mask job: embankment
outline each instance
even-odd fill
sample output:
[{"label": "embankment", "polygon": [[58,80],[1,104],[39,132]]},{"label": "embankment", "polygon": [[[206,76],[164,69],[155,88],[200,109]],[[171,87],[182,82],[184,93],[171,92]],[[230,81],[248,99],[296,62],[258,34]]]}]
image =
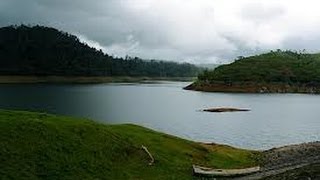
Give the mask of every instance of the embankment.
[{"label": "embankment", "polygon": [[319,86],[315,86],[311,84],[293,84],[269,83],[254,83],[250,82],[246,83],[213,83],[195,82],[183,88],[186,90],[204,91],[207,92],[221,92],[242,93],[320,93],[320,88]]}]

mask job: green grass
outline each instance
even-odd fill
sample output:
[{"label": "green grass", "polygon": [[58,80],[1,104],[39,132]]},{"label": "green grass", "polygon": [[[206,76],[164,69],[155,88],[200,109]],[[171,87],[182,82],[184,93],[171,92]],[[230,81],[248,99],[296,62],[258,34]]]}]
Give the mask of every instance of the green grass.
[{"label": "green grass", "polygon": [[246,57],[240,57],[230,64],[221,65],[213,70],[206,70],[199,74],[197,80],[193,83],[184,89],[203,91],[214,92],[258,93],[264,92],[273,93],[320,93],[320,54],[309,54],[302,52],[284,51],[278,50],[258,55]]},{"label": "green grass", "polygon": [[[39,113],[15,111],[0,110],[0,179],[192,179],[192,164],[204,165],[219,168],[238,168],[252,166],[256,164],[259,156],[259,152],[238,149],[227,146],[219,145],[206,145],[186,140],[138,126],[126,124],[122,125],[107,125],[101,124],[88,120],[62,116],[51,115],[44,113]],[[148,166],[149,159],[148,155],[141,149],[141,145],[146,146],[155,159],[154,165]]]}]

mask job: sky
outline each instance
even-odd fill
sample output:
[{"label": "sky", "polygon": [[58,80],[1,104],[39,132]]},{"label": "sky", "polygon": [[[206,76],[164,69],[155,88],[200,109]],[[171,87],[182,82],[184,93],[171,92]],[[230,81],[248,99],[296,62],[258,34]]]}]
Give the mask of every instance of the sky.
[{"label": "sky", "polygon": [[230,62],[238,56],[247,56],[261,53],[276,49],[293,50],[307,50],[307,52],[320,52],[320,1],[313,0],[195,0],[0,0],[0,27],[15,24],[25,24],[50,26],[77,35],[80,40],[111,55],[122,57],[127,55],[140,57],[146,59],[156,59],[195,63],[225,63]]}]

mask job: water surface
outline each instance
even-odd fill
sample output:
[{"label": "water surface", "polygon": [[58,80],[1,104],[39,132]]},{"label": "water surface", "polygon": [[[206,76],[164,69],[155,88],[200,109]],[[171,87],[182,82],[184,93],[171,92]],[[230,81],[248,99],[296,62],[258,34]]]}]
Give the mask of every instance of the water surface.
[{"label": "water surface", "polygon": [[[173,82],[160,82],[148,84],[109,84],[87,85],[50,85],[46,84],[12,85],[0,85],[0,108],[42,111],[53,113],[89,118],[106,123],[134,123],[181,137],[196,141],[221,143],[244,148],[263,149],[289,144],[320,140],[320,95],[296,94],[247,94],[225,93],[210,93],[181,90],[189,83]],[[205,108],[223,106],[245,108],[250,108],[250,112],[212,113],[198,111]]]}]

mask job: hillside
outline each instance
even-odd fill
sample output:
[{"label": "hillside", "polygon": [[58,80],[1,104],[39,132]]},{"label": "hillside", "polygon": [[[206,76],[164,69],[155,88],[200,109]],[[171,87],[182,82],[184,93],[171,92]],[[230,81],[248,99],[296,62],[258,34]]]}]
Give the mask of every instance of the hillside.
[{"label": "hillside", "polygon": [[203,72],[198,77],[196,82],[185,88],[194,90],[220,92],[276,92],[283,93],[287,92],[294,93],[320,93],[320,58],[319,54],[312,54],[300,53],[289,51],[284,51],[278,50],[276,51],[272,51],[268,53],[249,57],[241,57],[230,64],[220,66],[213,70]]},{"label": "hillside", "polygon": [[95,49],[83,43],[75,36],[58,30],[53,28],[41,26],[28,26],[23,25],[19,26],[10,26],[0,28],[0,75],[21,75],[25,76],[29,75],[38,76],[119,76],[152,77],[195,77],[202,69],[191,64],[185,63],[178,63],[166,61],[150,60],[143,60],[137,57],[116,58],[104,53],[100,50]]},{"label": "hillside", "polygon": [[[192,179],[192,164],[197,164],[211,167],[222,168],[228,168],[247,167],[256,164],[259,152],[238,149],[227,146],[214,144],[208,145],[203,144],[181,139],[173,136],[161,133],[135,125],[105,125],[82,119],[38,113],[15,111],[0,110],[0,179]],[[149,157],[141,148],[142,145],[146,146],[155,159],[154,165],[149,166]]]}]

